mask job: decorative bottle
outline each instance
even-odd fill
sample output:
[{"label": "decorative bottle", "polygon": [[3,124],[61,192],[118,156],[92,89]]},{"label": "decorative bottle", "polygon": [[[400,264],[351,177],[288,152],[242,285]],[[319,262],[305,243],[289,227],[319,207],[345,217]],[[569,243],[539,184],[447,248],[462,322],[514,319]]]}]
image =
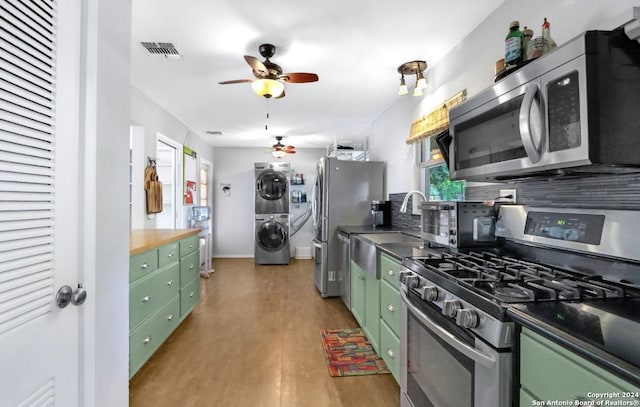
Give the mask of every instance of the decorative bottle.
[{"label": "decorative bottle", "polygon": [[519,28],[519,21],[516,20],[511,22],[509,26],[509,32],[505,39],[505,65],[508,66],[515,65],[523,61],[523,55],[524,37]]},{"label": "decorative bottle", "polygon": [[548,22],[546,16],[542,25],[542,36],[544,39],[544,53],[548,52],[557,46],[555,42],[552,38],[550,34],[550,23]]}]

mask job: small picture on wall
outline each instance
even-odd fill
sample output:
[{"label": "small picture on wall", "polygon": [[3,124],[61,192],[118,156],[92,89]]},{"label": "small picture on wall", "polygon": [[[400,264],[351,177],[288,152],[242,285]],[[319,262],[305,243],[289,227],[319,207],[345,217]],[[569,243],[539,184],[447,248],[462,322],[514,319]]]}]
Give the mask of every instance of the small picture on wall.
[{"label": "small picture on wall", "polygon": [[183,187],[183,193],[184,197],[183,201],[184,205],[193,205],[194,203],[197,181],[197,167],[196,152],[185,146],[183,146],[183,172],[184,176]]}]

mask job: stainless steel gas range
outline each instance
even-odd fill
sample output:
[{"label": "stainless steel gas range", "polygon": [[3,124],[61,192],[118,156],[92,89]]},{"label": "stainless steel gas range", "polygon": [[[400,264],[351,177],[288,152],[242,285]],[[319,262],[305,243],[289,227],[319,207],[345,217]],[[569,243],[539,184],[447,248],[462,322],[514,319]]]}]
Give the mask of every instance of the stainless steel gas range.
[{"label": "stainless steel gas range", "polygon": [[[640,229],[640,212],[557,208],[539,208],[512,205],[501,207],[497,215],[496,234],[499,238],[496,247],[460,249],[454,252],[444,249],[429,256],[403,259],[404,270],[401,275],[401,382],[403,407],[433,406],[438,407],[510,407],[514,399],[513,351],[516,339],[515,325],[506,311],[512,306],[526,304],[637,304],[640,297],[640,253],[632,236]],[[616,350],[621,358],[632,359],[637,352],[631,341],[618,341]],[[603,337],[612,336],[606,329],[613,329],[621,324],[612,323],[612,319],[628,317],[614,314],[607,315],[607,323],[600,326]],[[636,324],[622,335],[640,335],[640,324]]]}]

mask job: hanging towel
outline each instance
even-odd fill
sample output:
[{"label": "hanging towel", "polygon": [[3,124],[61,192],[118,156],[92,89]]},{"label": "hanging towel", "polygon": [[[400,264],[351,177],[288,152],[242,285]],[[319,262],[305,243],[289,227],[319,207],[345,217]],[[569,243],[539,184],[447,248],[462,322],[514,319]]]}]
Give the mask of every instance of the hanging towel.
[{"label": "hanging towel", "polygon": [[145,183],[147,210],[148,214],[158,213],[162,212],[163,207],[162,190],[162,182],[159,181],[155,165],[149,164],[145,169]]}]

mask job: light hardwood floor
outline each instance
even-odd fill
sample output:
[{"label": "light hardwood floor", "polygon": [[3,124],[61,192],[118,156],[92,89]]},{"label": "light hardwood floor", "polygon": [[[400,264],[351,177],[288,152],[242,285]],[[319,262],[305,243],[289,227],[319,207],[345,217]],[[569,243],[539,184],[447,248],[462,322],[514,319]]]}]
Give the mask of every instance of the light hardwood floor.
[{"label": "light hardwood floor", "polygon": [[322,299],[313,283],[313,260],[293,260],[289,266],[254,266],[254,259],[215,259],[213,263],[215,271],[209,279],[201,279],[201,300],[192,313],[130,381],[130,407],[197,406],[261,407],[394,407],[399,406],[399,387],[390,374],[353,377],[330,378],[325,362],[320,337],[320,329],[350,328],[359,326],[340,298]]}]

